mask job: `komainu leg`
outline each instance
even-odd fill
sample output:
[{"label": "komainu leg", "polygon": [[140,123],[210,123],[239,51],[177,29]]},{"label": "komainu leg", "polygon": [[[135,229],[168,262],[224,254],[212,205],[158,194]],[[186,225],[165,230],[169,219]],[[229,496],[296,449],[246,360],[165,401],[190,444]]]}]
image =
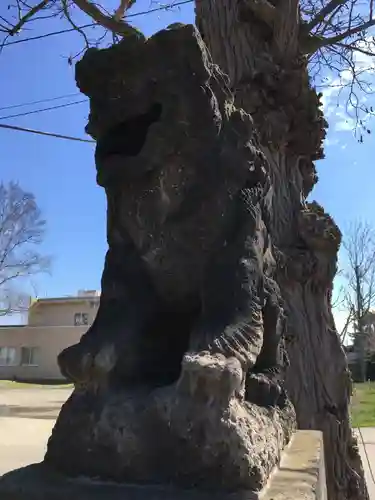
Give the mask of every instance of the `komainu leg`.
[{"label": "komainu leg", "polygon": [[263,252],[266,239],[266,230],[262,219],[259,204],[253,203],[248,207],[242,196],[238,200],[237,210],[233,215],[234,222],[225,244],[211,260],[201,292],[202,310],[201,316],[192,332],[190,349],[194,352],[207,351],[213,354],[219,354],[229,358],[234,357],[241,363],[242,369],[246,371],[254,366],[263,344],[263,328],[262,309],[264,302]]},{"label": "komainu leg", "polygon": [[286,401],[286,397],[282,382],[283,380],[283,369],[285,362],[282,347],[282,338],[285,322],[284,312],[280,302],[280,292],[278,286],[275,281],[267,277],[265,279],[265,303],[262,311],[264,332],[263,333],[263,345],[254,367],[247,372],[245,388],[246,390],[245,396],[248,401],[264,406],[283,406]]},{"label": "komainu leg", "polygon": [[[138,257],[130,246],[112,246],[107,253],[102,279],[102,292],[99,309],[95,321],[89,329],[82,337],[79,343],[69,347],[62,351],[58,357],[58,361],[62,374],[71,381],[82,384],[99,383],[107,383],[112,375],[126,379],[131,380],[139,376],[141,357],[140,353],[142,338],[147,322],[154,314],[157,306],[152,287]],[[134,280],[134,275],[138,277]],[[121,357],[121,367],[119,362]]]},{"label": "komainu leg", "polygon": [[237,227],[233,228],[232,239],[228,238],[226,246],[220,250],[211,264],[202,293],[202,315],[193,332],[190,349],[194,352],[207,351],[211,354],[219,354],[229,358],[237,358],[246,376],[245,393],[247,400],[263,406],[282,404],[283,392],[280,383],[282,361],[280,357],[280,341],[284,323],[283,310],[280,303],[280,293],[275,282],[269,276],[272,271],[272,261],[271,244],[263,218],[262,204],[258,202],[262,197],[262,192],[255,188],[244,190],[238,200],[238,211],[234,217]]}]

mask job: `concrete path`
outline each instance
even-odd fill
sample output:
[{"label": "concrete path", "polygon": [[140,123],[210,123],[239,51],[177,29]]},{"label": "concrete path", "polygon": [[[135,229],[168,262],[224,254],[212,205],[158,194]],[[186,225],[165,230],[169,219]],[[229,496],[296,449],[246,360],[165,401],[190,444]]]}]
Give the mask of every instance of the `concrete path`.
[{"label": "concrete path", "polygon": [[0,382],[0,475],[11,470],[42,460],[46,449],[47,441],[51,433],[53,425],[62,405],[73,391],[70,387],[48,386],[43,387],[33,386],[25,386]]},{"label": "concrete path", "polygon": [[375,500],[375,428],[371,427],[367,428],[361,428],[359,433],[358,429],[355,431],[358,441],[359,448],[365,473],[366,480],[367,486],[369,492],[370,500]]},{"label": "concrete path", "polygon": [[46,450],[47,441],[54,425],[54,420],[10,417],[0,417],[0,475],[17,468],[34,463],[42,461]]}]

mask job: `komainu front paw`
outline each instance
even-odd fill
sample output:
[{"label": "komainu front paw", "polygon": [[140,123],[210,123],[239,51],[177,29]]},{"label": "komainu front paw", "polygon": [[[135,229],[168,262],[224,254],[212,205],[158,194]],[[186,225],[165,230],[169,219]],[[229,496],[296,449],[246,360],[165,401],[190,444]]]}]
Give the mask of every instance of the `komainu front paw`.
[{"label": "komainu front paw", "polygon": [[62,375],[74,383],[81,383],[86,384],[90,382],[97,382],[102,381],[107,378],[110,371],[114,368],[116,360],[115,347],[111,344],[100,346],[88,346],[81,342],[63,350],[58,357],[58,362]]},{"label": "komainu front paw", "polygon": [[221,354],[213,354],[204,351],[199,353],[189,353],[185,354],[182,365],[182,370],[178,386],[181,392],[206,405],[216,404],[225,408],[233,397],[241,397],[243,395],[244,375],[240,362],[234,357],[228,358]]},{"label": "komainu front paw", "polygon": [[271,374],[259,373],[249,373],[246,375],[245,390],[245,397],[246,401],[253,403],[259,406],[268,407],[275,407],[277,406],[283,408],[285,405],[287,400],[285,392],[279,382],[278,378]]}]

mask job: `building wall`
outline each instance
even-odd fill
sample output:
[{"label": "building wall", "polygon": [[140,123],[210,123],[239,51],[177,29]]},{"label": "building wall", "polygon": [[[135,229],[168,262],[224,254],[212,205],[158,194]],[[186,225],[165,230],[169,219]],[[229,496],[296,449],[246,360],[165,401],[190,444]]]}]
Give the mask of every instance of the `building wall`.
[{"label": "building wall", "polygon": [[88,325],[92,324],[98,309],[99,301],[96,297],[92,299],[70,300],[53,302],[48,300],[37,303],[32,306],[29,311],[28,324],[30,326],[58,326],[62,325],[67,326],[75,326],[74,319],[76,313],[83,313],[88,315]]},{"label": "building wall", "polygon": [[[63,349],[78,342],[82,335],[89,328],[85,326],[80,327],[64,326],[34,327],[28,326],[16,326],[12,327],[0,327],[0,347],[14,347],[16,350],[16,356],[14,366],[0,366],[0,379],[41,380],[45,379],[50,380],[63,380],[57,362],[57,356]],[[35,365],[31,366],[21,366],[21,353],[22,347],[36,347]]]}]

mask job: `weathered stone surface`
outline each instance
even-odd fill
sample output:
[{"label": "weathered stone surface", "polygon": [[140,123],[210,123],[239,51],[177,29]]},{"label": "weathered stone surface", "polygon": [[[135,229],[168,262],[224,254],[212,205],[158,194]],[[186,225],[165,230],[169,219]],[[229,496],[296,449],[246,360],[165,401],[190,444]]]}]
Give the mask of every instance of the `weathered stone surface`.
[{"label": "weathered stone surface", "polygon": [[138,483],[166,484],[222,490],[250,489],[259,491],[264,485],[272,469],[278,462],[281,450],[289,440],[294,421],[294,411],[290,405],[282,410],[274,408],[262,408],[244,401],[239,397],[243,375],[240,363],[234,358],[228,361],[222,356],[207,356],[186,356],[183,363],[182,374],[177,384],[150,391],[116,391],[95,395],[95,402],[87,391],[75,392],[62,410],[48,447],[47,462],[55,465],[69,475],[82,475]]},{"label": "weathered stone surface", "polygon": [[244,490],[230,493],[223,491],[212,492],[194,488],[186,489],[154,485],[146,486],[117,484],[113,482],[105,482],[80,478],[69,478],[55,471],[44,464],[35,464],[4,475],[0,480],[0,494],[2,500],[74,500],[142,500],[146,498],[150,500],[279,500],[327,500],[323,443],[321,433],[316,431],[297,431],[288,447],[282,454],[280,466],[275,469],[269,479],[265,488],[259,493]]},{"label": "weathered stone surface", "polygon": [[137,35],[107,50],[89,50],[77,67],[77,83],[90,100],[90,116],[87,131],[97,140],[96,159],[98,183],[105,188],[108,200],[108,251],[102,279],[102,297],[96,321],[77,345],[64,350],[58,358],[62,372],[76,384],[76,390],[62,410],[50,440],[45,462],[70,476],[84,475],[123,482],[171,484],[180,486],[230,490],[261,490],[295,427],[294,411],[283,389],[283,358],[282,341],[285,320],[279,290],[273,278],[275,264],[269,226],[272,195],[267,159],[261,153],[251,117],[235,107],[224,76],[213,63],[197,31],[191,25],[163,31],[146,40]]}]

